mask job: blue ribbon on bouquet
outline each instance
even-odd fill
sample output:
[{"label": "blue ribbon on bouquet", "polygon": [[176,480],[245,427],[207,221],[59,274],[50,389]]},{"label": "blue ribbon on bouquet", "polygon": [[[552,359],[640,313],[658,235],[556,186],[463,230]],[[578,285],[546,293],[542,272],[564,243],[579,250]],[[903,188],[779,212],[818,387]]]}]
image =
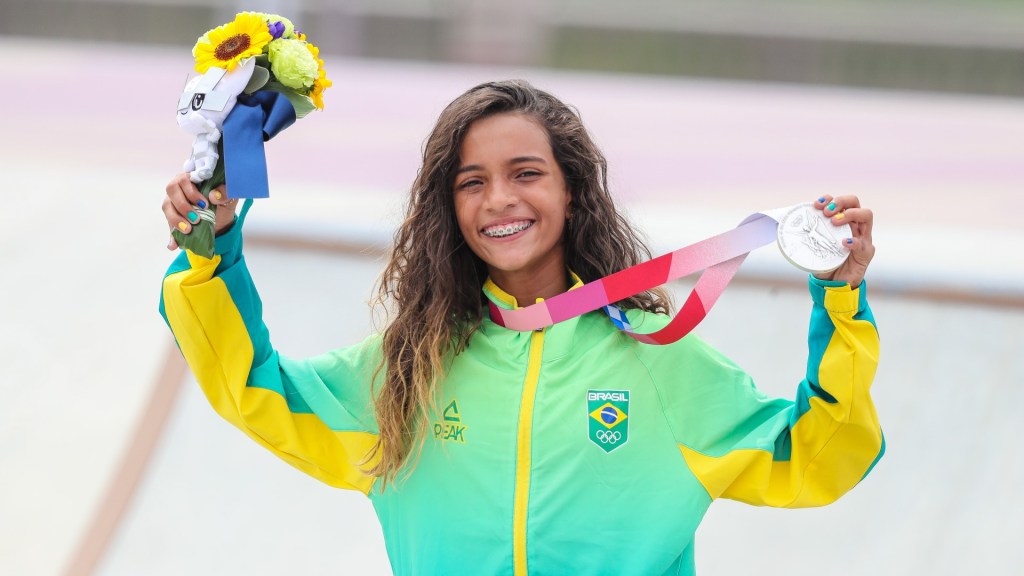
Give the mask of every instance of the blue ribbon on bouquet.
[{"label": "blue ribbon on bouquet", "polygon": [[230,198],[269,198],[269,190],[264,143],[295,122],[296,116],[294,108],[286,96],[277,91],[261,90],[250,95],[240,94],[234,107],[224,121],[222,134],[223,158],[228,194]]}]

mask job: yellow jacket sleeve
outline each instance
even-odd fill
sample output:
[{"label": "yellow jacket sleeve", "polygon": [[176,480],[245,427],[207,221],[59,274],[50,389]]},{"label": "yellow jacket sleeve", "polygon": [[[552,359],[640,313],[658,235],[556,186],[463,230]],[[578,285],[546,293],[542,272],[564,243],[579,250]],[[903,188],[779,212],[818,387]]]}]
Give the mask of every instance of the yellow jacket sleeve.
[{"label": "yellow jacket sleeve", "polygon": [[162,284],[161,311],[202,390],[217,413],[286,462],[330,485],[369,492],[374,479],[363,471],[373,465],[366,459],[377,439],[370,390],[373,373],[379,358],[379,340],[373,336],[364,343],[307,360],[292,360],[280,357],[270,344],[269,333],[262,320],[261,303],[241,254],[241,226],[238,222],[232,230],[217,239],[217,254],[210,260],[185,252],[173,263]]}]

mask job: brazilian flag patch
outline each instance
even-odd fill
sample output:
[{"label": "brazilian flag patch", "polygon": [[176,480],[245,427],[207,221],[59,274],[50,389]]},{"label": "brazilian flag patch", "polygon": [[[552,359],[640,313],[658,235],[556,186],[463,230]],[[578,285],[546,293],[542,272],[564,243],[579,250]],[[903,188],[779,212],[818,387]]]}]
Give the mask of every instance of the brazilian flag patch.
[{"label": "brazilian flag patch", "polygon": [[587,402],[589,430],[589,440],[606,452],[610,452],[623,445],[628,441],[629,390],[587,390]]}]

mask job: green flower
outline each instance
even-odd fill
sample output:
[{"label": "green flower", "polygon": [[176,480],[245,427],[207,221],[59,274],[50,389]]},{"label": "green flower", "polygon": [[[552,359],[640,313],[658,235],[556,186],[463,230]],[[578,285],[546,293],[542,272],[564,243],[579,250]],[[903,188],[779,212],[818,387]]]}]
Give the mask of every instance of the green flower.
[{"label": "green flower", "polygon": [[253,14],[260,16],[270,25],[274,24],[276,22],[281,22],[284,26],[284,33],[279,37],[286,39],[294,38],[294,24],[288,19],[279,15],[269,13],[253,12]]},{"label": "green flower", "polygon": [[318,63],[302,41],[283,38],[270,42],[268,55],[271,66],[271,71],[278,81],[286,87],[306,93],[311,89],[318,76]]}]

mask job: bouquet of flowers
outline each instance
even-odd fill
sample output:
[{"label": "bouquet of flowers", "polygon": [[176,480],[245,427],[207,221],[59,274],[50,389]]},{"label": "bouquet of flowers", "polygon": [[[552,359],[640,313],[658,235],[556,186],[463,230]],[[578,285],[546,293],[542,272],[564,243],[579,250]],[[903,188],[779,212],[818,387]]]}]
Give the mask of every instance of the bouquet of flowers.
[{"label": "bouquet of flowers", "polygon": [[[313,110],[323,108],[323,92],[333,84],[326,76],[319,50],[286,18],[272,14],[246,12],[237,14],[235,20],[202,34],[193,48],[197,75],[187,83],[178,103],[177,124],[194,136],[191,154],[184,167],[207,199],[214,188],[227,181],[233,198],[260,198],[269,196],[263,143]],[[177,229],[172,232],[177,245],[205,258],[213,257],[215,212],[209,201],[207,209],[194,208],[200,218],[187,236]]]}]

